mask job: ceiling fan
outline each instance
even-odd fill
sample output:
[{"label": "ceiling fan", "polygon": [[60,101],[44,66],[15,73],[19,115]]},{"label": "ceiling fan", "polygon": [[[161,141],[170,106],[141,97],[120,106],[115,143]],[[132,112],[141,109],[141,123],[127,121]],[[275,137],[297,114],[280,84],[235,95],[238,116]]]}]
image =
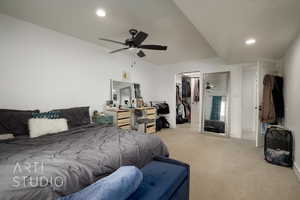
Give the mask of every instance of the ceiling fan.
[{"label": "ceiling fan", "polygon": [[144,45],[142,44],[146,39],[148,36],[148,34],[144,32],[136,30],[137,29],[130,29],[129,32],[131,36],[131,38],[126,39],[125,42],[121,42],[109,39],[103,38],[99,38],[99,40],[110,42],[122,45],[127,47],[122,48],[109,52],[111,54],[126,50],[133,49],[138,49],[137,56],[141,57],[145,57],[147,55],[140,49],[153,50],[163,50],[163,51],[167,50],[167,46],[157,45]]}]

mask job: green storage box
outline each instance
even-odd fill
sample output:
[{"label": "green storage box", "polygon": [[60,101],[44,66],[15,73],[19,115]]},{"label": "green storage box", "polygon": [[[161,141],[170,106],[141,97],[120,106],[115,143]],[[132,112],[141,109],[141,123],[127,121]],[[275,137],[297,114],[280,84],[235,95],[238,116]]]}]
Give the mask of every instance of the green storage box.
[{"label": "green storage box", "polygon": [[113,125],[113,116],[107,115],[103,116],[101,115],[99,116],[95,116],[94,119],[94,123],[101,125]]}]

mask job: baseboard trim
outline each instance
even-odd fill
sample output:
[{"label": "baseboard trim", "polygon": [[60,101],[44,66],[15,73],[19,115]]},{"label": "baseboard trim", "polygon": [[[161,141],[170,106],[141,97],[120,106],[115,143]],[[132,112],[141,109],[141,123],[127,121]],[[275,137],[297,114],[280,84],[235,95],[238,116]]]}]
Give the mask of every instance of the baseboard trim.
[{"label": "baseboard trim", "polygon": [[298,165],[297,166],[296,162],[294,162],[294,167],[293,168],[294,172],[297,177],[299,182],[300,182],[300,169]]}]

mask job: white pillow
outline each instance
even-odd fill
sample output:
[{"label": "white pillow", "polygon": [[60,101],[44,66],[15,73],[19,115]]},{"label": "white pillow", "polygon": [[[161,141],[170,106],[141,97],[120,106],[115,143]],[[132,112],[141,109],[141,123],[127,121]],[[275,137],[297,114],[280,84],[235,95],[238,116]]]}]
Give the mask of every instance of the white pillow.
[{"label": "white pillow", "polygon": [[14,135],[12,134],[0,134],[0,140],[2,140],[13,139],[14,137]]},{"label": "white pillow", "polygon": [[66,119],[53,119],[37,118],[33,118],[29,120],[29,127],[30,137],[33,138],[38,137],[44,135],[61,132],[68,130],[68,126],[67,121]]}]

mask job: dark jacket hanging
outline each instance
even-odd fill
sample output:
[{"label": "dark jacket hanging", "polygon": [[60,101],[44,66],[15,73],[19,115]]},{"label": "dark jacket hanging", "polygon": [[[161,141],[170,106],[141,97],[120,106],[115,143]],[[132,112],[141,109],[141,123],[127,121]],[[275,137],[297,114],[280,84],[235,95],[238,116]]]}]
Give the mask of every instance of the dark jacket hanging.
[{"label": "dark jacket hanging", "polygon": [[261,121],[267,123],[276,123],[280,120],[284,118],[284,106],[283,85],[283,78],[278,76],[266,75],[264,78],[264,83],[263,81],[264,86],[263,91],[263,97],[261,115]]},{"label": "dark jacket hanging", "polygon": [[191,88],[190,83],[186,78],[182,78],[182,97],[191,97]]},{"label": "dark jacket hanging", "polygon": [[275,107],[275,111],[277,120],[285,118],[284,117],[284,104],[283,87],[284,81],[282,77],[276,76],[275,78],[274,87],[272,92],[274,105]]}]

